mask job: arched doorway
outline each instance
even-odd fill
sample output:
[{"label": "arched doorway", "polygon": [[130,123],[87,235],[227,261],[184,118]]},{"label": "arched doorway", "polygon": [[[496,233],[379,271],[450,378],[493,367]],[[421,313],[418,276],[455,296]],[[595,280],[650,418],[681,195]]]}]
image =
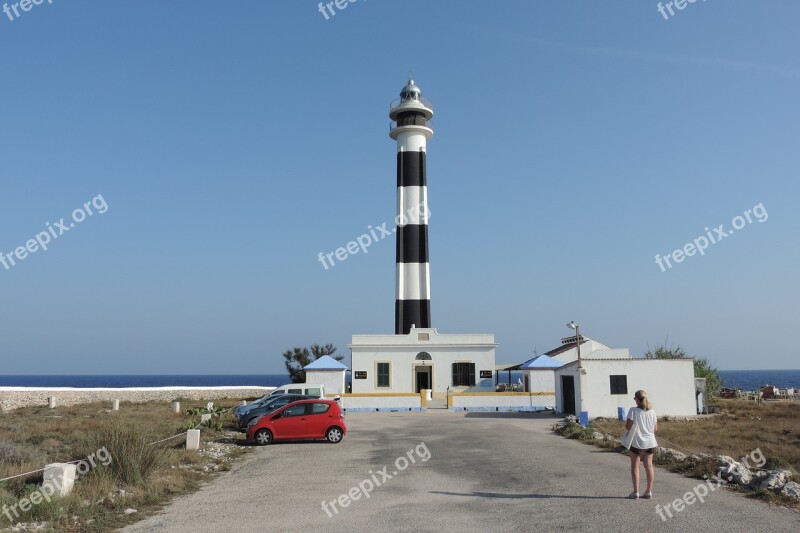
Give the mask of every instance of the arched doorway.
[{"label": "arched doorway", "polygon": [[430,354],[426,352],[419,352],[415,358],[416,361],[421,361],[422,363],[414,366],[414,390],[418,393],[426,389],[433,389],[432,370],[432,358]]}]

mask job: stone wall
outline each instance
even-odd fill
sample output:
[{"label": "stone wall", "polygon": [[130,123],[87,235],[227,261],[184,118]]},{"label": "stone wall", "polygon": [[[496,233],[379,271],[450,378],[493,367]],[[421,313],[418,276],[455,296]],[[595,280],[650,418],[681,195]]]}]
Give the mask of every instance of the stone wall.
[{"label": "stone wall", "polygon": [[0,387],[0,411],[7,411],[28,406],[47,406],[49,397],[55,397],[56,407],[99,402],[110,402],[115,399],[125,402],[172,401],[178,398],[184,398],[194,400],[212,400],[230,398],[239,400],[259,397],[275,389],[273,387],[151,387],[110,389],[90,388],[85,389],[69,388],[46,388]]}]

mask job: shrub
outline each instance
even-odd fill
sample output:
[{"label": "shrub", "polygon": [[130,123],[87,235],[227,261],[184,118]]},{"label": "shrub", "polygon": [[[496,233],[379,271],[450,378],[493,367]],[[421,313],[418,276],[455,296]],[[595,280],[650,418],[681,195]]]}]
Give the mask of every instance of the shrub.
[{"label": "shrub", "polygon": [[113,425],[100,431],[97,442],[98,449],[104,446],[112,459],[106,470],[116,482],[132,485],[143,485],[153,473],[165,465],[165,452],[162,444],[148,445],[148,443],[159,440],[158,438],[131,426],[119,425]]}]

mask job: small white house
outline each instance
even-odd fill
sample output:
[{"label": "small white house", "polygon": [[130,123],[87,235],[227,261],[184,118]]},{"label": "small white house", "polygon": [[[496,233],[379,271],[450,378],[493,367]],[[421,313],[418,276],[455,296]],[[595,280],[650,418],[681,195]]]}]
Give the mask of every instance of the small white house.
[{"label": "small white house", "polygon": [[[630,358],[629,350],[627,348],[615,349],[588,337],[581,335],[580,344],[580,353],[582,358],[607,359],[613,358],[617,359]],[[577,338],[574,336],[561,338],[561,346],[560,346],[543,354],[564,364],[578,360]]]},{"label": "small white house", "polygon": [[353,335],[350,347],[352,354],[352,393],[417,393],[426,389],[432,390],[434,397],[443,398],[448,391],[482,390],[494,391],[493,380],[496,345],[493,334],[441,334],[434,328],[412,328],[406,335]]},{"label": "small white house", "polygon": [[657,416],[692,416],[697,413],[695,393],[694,364],[692,359],[599,359],[582,359],[582,368],[578,368],[577,361],[565,365],[555,371],[556,412],[576,415],[582,411],[588,412],[589,418],[606,417],[617,417],[619,408],[626,411],[635,405],[633,397],[636,390],[646,390]]},{"label": "small white house", "polygon": [[525,391],[534,392],[555,392],[555,380],[554,373],[555,369],[559,368],[565,364],[544,354],[542,354],[519,365],[518,369],[524,373],[524,379]]},{"label": "small white house", "polygon": [[[555,369],[578,359],[578,348],[576,336],[561,339],[561,346],[507,369],[512,370],[523,371],[525,390],[532,392],[551,392],[555,390]],[[580,352],[582,358],[607,359],[613,358],[620,359],[631,358],[627,348],[615,349],[588,337],[581,335]]]},{"label": "small white house", "polygon": [[345,374],[348,369],[345,365],[338,361],[328,355],[324,355],[303,368],[306,376],[306,383],[323,384],[325,391],[325,395],[329,397],[345,393]]}]

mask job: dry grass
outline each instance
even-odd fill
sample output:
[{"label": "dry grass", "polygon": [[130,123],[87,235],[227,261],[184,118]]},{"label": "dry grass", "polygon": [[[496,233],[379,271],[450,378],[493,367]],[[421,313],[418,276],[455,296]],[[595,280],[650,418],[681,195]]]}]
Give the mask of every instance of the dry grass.
[{"label": "dry grass", "polygon": [[[718,400],[723,413],[708,420],[685,422],[659,420],[657,439],[661,446],[673,448],[687,454],[703,453],[711,455],[727,455],[738,459],[759,449],[767,459],[766,469],[788,468],[800,474],[800,403],[787,403],[769,402],[758,405],[754,403],[734,400]],[[610,434],[621,434],[624,430],[624,422],[613,420],[602,420],[597,425],[609,430]]]},{"label": "dry grass", "polygon": [[[195,490],[202,481],[212,476],[203,469],[213,462],[220,471],[230,468],[223,460],[214,460],[183,449],[184,439],[180,437],[155,446],[143,447],[147,443],[184,432],[189,416],[173,413],[169,402],[153,402],[143,404],[123,403],[118,412],[111,412],[106,404],[88,404],[51,409],[39,407],[24,408],[0,415],[0,478],[40,469],[47,463],[85,459],[105,445],[113,460],[108,466],[98,465],[88,473],[79,477],[71,494],[61,499],[43,502],[20,514],[21,522],[47,521],[52,529],[61,532],[96,532],[107,531],[135,521],[163,506],[174,496]],[[38,488],[42,481],[42,472],[0,484],[0,505],[12,506]],[[201,434],[204,443],[222,439],[226,434],[203,427]],[[201,407],[205,402],[182,402],[182,409]],[[234,429],[231,412],[223,417],[226,428]],[[122,514],[126,508],[138,509],[134,517]],[[8,526],[8,518],[0,513],[0,528]],[[214,404],[229,407],[235,406],[235,401],[221,401]]]},{"label": "dry grass", "polygon": [[[720,414],[707,420],[687,421],[673,421],[659,420],[657,438],[660,446],[672,448],[685,454],[726,455],[738,460],[747,455],[749,463],[753,465],[752,453],[759,448],[766,460],[765,469],[787,469],[793,471],[796,481],[800,472],[800,403],[776,402],[756,403],[736,400],[719,400],[717,405],[723,410]],[[610,441],[594,441],[590,435],[596,430],[618,437],[624,432],[625,422],[612,419],[600,419],[591,422],[590,427],[585,429],[575,424],[565,427],[560,433],[570,438],[574,438],[606,448],[623,451],[622,447]],[[660,459],[657,455],[655,462],[659,465],[695,478],[711,477],[717,474],[717,463],[715,458],[700,461],[672,462]],[[772,492],[759,490],[749,495],[800,510],[800,505]]]}]

